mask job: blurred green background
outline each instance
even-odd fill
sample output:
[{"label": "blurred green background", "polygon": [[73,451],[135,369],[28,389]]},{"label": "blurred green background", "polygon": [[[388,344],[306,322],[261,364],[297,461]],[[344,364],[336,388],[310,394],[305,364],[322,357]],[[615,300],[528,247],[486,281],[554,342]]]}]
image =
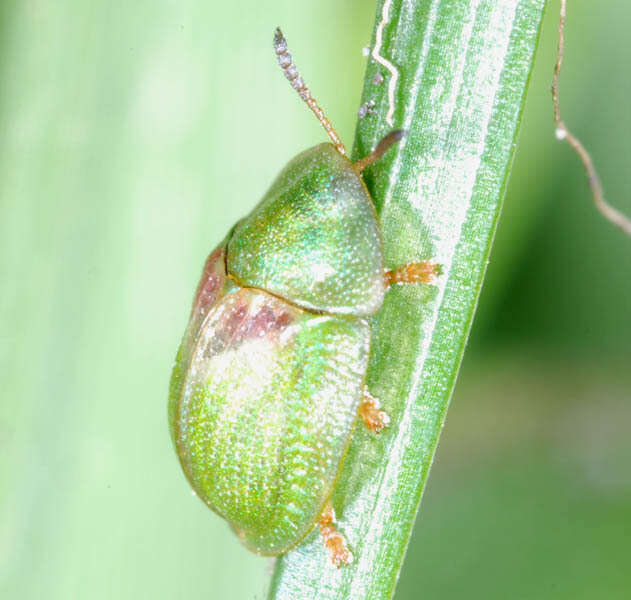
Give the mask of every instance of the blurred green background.
[{"label": "blurred green background", "polygon": [[[192,496],[171,448],[166,421],[166,397],[171,365],[204,258],[234,222],[254,205],[283,164],[301,149],[325,140],[318,124],[293,94],[277,68],[270,43],[274,26],[282,24],[300,69],[347,143],[352,140],[365,63],[360,49],[370,41],[375,3],[364,0],[304,2],[249,0],[239,3],[176,1],[6,0],[0,4],[0,316],[0,598],[39,598],[264,598],[272,561],[249,554],[221,521]],[[396,598],[618,599],[631,594],[631,242],[594,212],[578,159],[554,139],[549,89],[554,57],[558,3],[550,3],[522,124],[520,141],[487,280],[463,367]],[[613,1],[569,3],[567,60],[561,89],[565,119],[591,150],[611,201],[631,213],[629,80],[631,4]]]}]

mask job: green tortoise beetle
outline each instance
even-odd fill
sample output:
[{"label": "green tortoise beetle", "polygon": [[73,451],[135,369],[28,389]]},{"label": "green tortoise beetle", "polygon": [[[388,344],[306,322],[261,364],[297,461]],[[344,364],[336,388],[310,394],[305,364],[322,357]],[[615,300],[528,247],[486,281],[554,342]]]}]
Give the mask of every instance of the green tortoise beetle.
[{"label": "green tortoise beetle", "polygon": [[364,386],[370,347],[370,330],[366,319],[381,309],[387,288],[393,284],[431,282],[440,269],[429,261],[408,264],[394,271],[385,270],[381,232],[372,199],[360,176],[363,169],[376,161],[403,136],[401,130],[389,133],[370,155],[354,163],[348,159],[343,144],[297,72],[280,29],[275,30],[274,46],[279,62],[291,84],[320,120],[333,143],[324,143],[299,154],[285,168],[250,215],[236,224],[225,240],[208,256],[194,299],[189,323],[177,355],[170,384],[169,411],[170,431],[183,471],[198,496],[212,509],[228,521],[245,546],[262,555],[280,555],[297,545],[318,524],[329,555],[336,566],[353,561],[343,536],[337,531],[330,499],[358,416],[375,433],[388,425],[388,417]]}]

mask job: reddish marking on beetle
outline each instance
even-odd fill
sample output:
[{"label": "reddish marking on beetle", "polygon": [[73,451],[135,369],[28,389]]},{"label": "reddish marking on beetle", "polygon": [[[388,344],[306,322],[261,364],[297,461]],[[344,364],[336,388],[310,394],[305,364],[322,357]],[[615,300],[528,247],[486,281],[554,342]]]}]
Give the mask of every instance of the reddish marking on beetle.
[{"label": "reddish marking on beetle", "polygon": [[242,338],[242,332],[244,321],[248,313],[248,306],[244,300],[233,306],[227,311],[221,321],[220,327],[218,326],[215,332],[215,336],[223,341],[224,345],[229,345]]},{"label": "reddish marking on beetle", "polygon": [[236,306],[234,311],[235,321],[238,321],[239,323],[244,320],[245,317],[248,313],[248,309],[247,304],[243,303]]},{"label": "reddish marking on beetle", "polygon": [[204,315],[209,307],[214,302],[218,290],[222,283],[223,275],[217,272],[216,267],[218,262],[223,260],[223,247],[220,247],[210,254],[205,262],[203,272],[195,294],[193,306],[193,311],[198,313]]},{"label": "reddish marking on beetle", "polygon": [[281,331],[293,320],[290,314],[285,311],[275,312],[268,306],[263,306],[252,318],[248,326],[247,337],[262,337],[273,332],[277,333]]},{"label": "reddish marking on beetle", "polygon": [[442,266],[427,260],[417,263],[410,263],[398,268],[398,269],[386,271],[384,275],[387,287],[396,284],[427,283],[433,282],[435,277],[442,273]]},{"label": "reddish marking on beetle", "polygon": [[225,315],[221,322],[221,327],[216,330],[215,335],[231,345],[238,345],[250,340],[264,337],[276,341],[279,335],[287,326],[293,322],[294,318],[289,312],[280,307],[264,304],[255,308],[246,299],[240,299],[239,303],[235,304]]},{"label": "reddish marking on beetle", "polygon": [[262,306],[257,313],[252,316],[248,324],[248,332],[247,330],[248,337],[260,337],[269,331],[275,321],[275,316],[273,310],[268,306]]},{"label": "reddish marking on beetle", "polygon": [[291,314],[287,312],[281,312],[276,318],[275,324],[277,328],[281,330],[288,326],[294,320]]},{"label": "reddish marking on beetle", "polygon": [[364,397],[359,409],[359,416],[367,427],[373,432],[378,433],[390,424],[390,417],[382,410],[378,399],[373,397],[367,390],[364,390]]},{"label": "reddish marking on beetle", "polygon": [[337,530],[333,524],[335,520],[335,514],[332,506],[329,502],[323,511],[318,521],[324,544],[335,567],[339,568],[343,564],[348,564],[352,563],[354,558],[347,546],[344,536]]}]

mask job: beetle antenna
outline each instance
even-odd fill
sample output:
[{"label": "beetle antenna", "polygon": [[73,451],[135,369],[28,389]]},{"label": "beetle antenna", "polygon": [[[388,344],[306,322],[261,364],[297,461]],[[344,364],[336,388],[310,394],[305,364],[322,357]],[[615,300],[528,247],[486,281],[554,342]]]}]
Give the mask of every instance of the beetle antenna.
[{"label": "beetle antenna", "polygon": [[354,163],[354,167],[357,172],[360,173],[368,166],[375,163],[377,161],[383,156],[392,145],[400,141],[406,135],[406,131],[401,129],[392,131],[382,138],[373,152]]},{"label": "beetle antenna", "polygon": [[293,62],[292,57],[288,50],[287,42],[280,28],[278,26],[275,31],[274,40],[274,48],[277,55],[279,64],[290,83],[304,101],[309,107],[321,123],[331,140],[340,154],[346,155],[346,149],[339,136],[326,116],[311,94],[309,90]]}]

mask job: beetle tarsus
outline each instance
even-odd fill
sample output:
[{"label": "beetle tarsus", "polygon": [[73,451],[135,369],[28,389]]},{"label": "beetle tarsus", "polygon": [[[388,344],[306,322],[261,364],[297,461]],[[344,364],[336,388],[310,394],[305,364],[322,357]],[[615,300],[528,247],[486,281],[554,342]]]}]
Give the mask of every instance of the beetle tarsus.
[{"label": "beetle tarsus", "polygon": [[371,395],[367,390],[364,390],[364,397],[359,409],[359,415],[366,427],[377,434],[390,424],[390,419],[387,413],[381,409],[379,400]]},{"label": "beetle tarsus", "polygon": [[334,524],[335,518],[335,513],[331,504],[329,502],[323,511],[319,519],[319,524],[324,544],[335,567],[339,568],[342,565],[351,564],[354,559],[353,555],[348,548],[344,537],[336,528]]},{"label": "beetle tarsus", "polygon": [[394,284],[431,283],[432,283],[437,276],[441,275],[442,271],[442,266],[428,260],[417,263],[409,263],[396,269],[386,271],[384,275],[387,287],[389,287]]}]

